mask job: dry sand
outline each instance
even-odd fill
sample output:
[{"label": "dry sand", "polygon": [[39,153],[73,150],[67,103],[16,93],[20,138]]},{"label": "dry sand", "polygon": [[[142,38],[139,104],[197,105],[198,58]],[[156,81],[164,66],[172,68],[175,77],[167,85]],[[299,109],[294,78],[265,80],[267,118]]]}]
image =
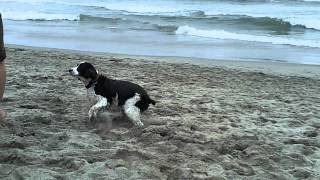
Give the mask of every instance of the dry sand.
[{"label": "dry sand", "polygon": [[[177,63],[169,63],[173,58],[164,61],[141,57],[137,58],[122,57],[112,58],[108,55],[21,47],[9,47],[8,52],[8,80],[5,98],[0,107],[8,111],[9,116],[0,129],[0,179],[136,179],[312,179],[320,179],[320,82],[319,78],[320,66],[293,65],[280,63],[242,63],[225,62],[195,65],[183,62]],[[98,66],[100,70],[112,78],[128,80],[138,83],[147,89],[151,97],[159,102],[142,117],[146,127],[142,129],[135,128],[123,117],[112,118],[103,113],[95,124],[87,124],[87,112],[90,105],[86,98],[86,90],[78,80],[66,75],[67,69],[82,61],[88,61]],[[287,69],[278,71],[279,67]]]}]

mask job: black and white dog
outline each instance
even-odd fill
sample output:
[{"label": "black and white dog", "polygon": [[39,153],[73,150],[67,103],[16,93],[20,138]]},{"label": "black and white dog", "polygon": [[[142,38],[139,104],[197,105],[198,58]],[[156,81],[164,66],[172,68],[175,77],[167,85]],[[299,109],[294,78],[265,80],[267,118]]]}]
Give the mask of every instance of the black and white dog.
[{"label": "black and white dog", "polygon": [[75,67],[70,69],[69,72],[72,75],[76,77],[83,82],[85,86],[88,90],[92,90],[97,98],[97,103],[92,106],[89,111],[89,121],[96,117],[97,113],[101,108],[109,106],[117,101],[119,106],[123,109],[123,111],[128,118],[137,126],[141,127],[143,124],[140,119],[140,113],[148,109],[150,103],[151,104],[155,105],[156,102],[150,98],[146,91],[140,86],[136,84],[126,81],[118,80],[114,80],[102,75],[98,74],[98,72],[93,65],[87,62],[83,62]]}]

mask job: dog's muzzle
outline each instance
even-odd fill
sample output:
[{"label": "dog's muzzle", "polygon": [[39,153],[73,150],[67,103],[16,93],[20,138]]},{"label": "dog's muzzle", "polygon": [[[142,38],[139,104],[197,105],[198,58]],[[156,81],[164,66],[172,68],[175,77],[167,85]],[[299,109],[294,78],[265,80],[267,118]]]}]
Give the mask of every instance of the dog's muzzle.
[{"label": "dog's muzzle", "polygon": [[68,70],[69,74],[74,75],[72,76],[76,76],[79,75],[78,70],[77,72],[76,68],[72,68]]}]

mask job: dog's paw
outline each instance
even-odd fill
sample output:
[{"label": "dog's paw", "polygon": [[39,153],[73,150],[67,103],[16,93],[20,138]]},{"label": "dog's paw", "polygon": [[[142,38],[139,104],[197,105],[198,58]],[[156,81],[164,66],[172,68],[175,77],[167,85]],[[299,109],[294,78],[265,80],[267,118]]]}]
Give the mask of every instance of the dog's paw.
[{"label": "dog's paw", "polygon": [[137,127],[142,128],[144,127],[144,124],[140,121],[137,121],[133,124]]},{"label": "dog's paw", "polygon": [[88,113],[89,121],[92,121],[96,119],[97,117],[97,112],[95,112],[95,111],[90,109]]}]

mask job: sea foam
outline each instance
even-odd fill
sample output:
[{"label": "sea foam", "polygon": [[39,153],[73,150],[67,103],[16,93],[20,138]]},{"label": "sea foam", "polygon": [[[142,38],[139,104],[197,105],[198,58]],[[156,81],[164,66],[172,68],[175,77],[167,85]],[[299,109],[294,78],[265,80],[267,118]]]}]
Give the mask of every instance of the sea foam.
[{"label": "sea foam", "polygon": [[181,26],[176,30],[176,34],[181,35],[188,35],[204,37],[209,38],[219,39],[236,40],[246,41],[257,42],[266,43],[279,44],[297,46],[303,46],[307,47],[320,48],[320,42],[315,40],[305,40],[290,38],[281,37],[269,36],[261,36],[257,35],[243,34],[225,31],[226,30],[210,30],[198,29],[193,27],[187,26]]}]

